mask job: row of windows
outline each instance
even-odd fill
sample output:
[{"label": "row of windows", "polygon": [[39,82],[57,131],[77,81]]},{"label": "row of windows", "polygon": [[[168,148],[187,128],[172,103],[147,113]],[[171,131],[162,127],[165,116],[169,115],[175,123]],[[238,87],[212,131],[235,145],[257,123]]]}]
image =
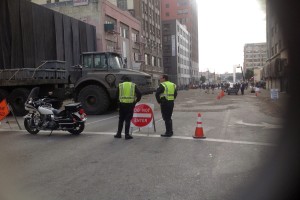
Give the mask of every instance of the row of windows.
[{"label": "row of windows", "polygon": [[177,32],[181,33],[179,34],[181,35],[188,40],[190,39],[190,37],[188,33],[181,28],[179,27],[181,26],[177,25]]},{"label": "row of windows", "polygon": [[245,58],[265,58],[266,57],[266,53],[262,54],[247,54],[246,53]]},{"label": "row of windows", "polygon": [[182,58],[180,57],[178,57],[178,63],[183,65],[190,66],[190,61]]},{"label": "row of windows", "polygon": [[144,4],[153,5],[157,8],[161,7],[160,6],[160,1],[156,0],[144,0],[143,2]]},{"label": "row of windows", "polygon": [[[178,10],[177,12],[177,16],[178,15],[188,14],[188,10]],[[171,13],[167,12],[166,11],[165,16],[169,17],[171,15],[169,14]],[[181,21],[182,23],[185,21]]]},{"label": "row of windows", "polygon": [[189,46],[189,42],[188,42],[180,37],[178,35],[178,43],[188,49],[191,48]]},{"label": "row of windows", "polygon": [[190,69],[182,68],[183,67],[178,67],[178,72],[179,74],[194,75],[198,75],[198,72],[194,70]]},{"label": "row of windows", "polygon": [[264,65],[264,63],[249,63],[251,64],[246,64],[246,67],[263,67]]},{"label": "row of windows", "polygon": [[142,23],[143,29],[144,31],[153,35],[157,37],[158,38],[162,37],[161,36],[161,34],[160,30],[153,25],[152,25],[145,20],[143,20],[143,25]]},{"label": "row of windows", "polygon": [[150,65],[160,67],[161,65],[161,59],[157,57],[146,54],[145,55],[145,63],[146,65]]},{"label": "row of windows", "polygon": [[266,50],[266,45],[262,45],[258,46],[259,45],[251,46],[249,45],[245,47],[245,51],[250,52],[260,52],[258,51],[262,52],[265,52]]},{"label": "row of windows", "polygon": [[154,9],[152,9],[149,7],[143,2],[142,5],[142,12],[144,13],[153,20],[156,24],[160,24],[160,17],[159,13],[156,13]]},{"label": "row of windows", "polygon": [[181,46],[178,46],[178,47],[178,54],[180,54],[187,57],[191,57],[190,56],[189,52],[179,47]]},{"label": "row of windows", "polygon": [[[178,7],[187,6],[189,5],[189,2],[185,1],[178,1],[177,4]],[[165,6],[166,8],[170,8],[170,4],[168,3],[166,3]]]},{"label": "row of windows", "polygon": [[190,70],[188,69],[183,68],[179,67],[178,68],[178,73],[183,74],[190,74]]},{"label": "row of windows", "polygon": [[244,61],[249,62],[262,62],[260,61],[264,62],[266,59],[267,58],[263,58],[261,59],[247,59]]}]

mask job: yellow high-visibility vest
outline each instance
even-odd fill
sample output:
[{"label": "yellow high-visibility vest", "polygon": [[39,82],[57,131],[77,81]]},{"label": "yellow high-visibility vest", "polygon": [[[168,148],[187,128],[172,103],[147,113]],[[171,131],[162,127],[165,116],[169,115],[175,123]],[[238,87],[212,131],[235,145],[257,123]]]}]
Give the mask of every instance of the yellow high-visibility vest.
[{"label": "yellow high-visibility vest", "polygon": [[135,100],[135,84],[131,82],[124,82],[119,84],[119,101],[122,103],[133,103]]},{"label": "yellow high-visibility vest", "polygon": [[174,96],[175,91],[176,87],[177,86],[173,83],[169,81],[164,81],[166,82],[161,83],[165,90],[164,89],[164,93],[161,94],[160,97],[161,98],[165,97],[169,102],[169,100],[173,100],[175,99]]}]

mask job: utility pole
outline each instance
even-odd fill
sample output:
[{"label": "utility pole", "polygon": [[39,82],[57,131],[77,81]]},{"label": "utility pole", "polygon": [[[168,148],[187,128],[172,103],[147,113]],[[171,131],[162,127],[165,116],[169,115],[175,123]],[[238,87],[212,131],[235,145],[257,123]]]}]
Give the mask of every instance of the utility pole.
[{"label": "utility pole", "polygon": [[214,70],[214,78],[213,76],[214,80],[215,81],[213,81],[215,85],[216,81],[215,76],[215,68]]}]

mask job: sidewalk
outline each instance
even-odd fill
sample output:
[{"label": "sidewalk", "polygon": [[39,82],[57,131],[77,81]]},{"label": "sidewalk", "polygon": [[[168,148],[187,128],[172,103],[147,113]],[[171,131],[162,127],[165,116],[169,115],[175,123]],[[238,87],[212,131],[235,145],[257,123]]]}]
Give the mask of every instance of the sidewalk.
[{"label": "sidewalk", "polygon": [[[279,117],[284,115],[286,111],[286,105],[289,95],[285,92],[279,92],[279,99],[273,100],[271,98],[271,91],[266,89],[260,89],[260,91],[258,94],[257,98],[262,102],[268,105],[265,106],[269,107],[270,111],[270,114],[274,115],[278,117]],[[245,92],[255,96],[255,93],[251,93],[250,91],[252,91],[249,89]]]}]

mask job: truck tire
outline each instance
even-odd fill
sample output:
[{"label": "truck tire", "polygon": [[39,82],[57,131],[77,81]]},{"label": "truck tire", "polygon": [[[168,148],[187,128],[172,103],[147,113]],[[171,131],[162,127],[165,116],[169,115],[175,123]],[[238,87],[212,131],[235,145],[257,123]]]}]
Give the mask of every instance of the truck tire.
[{"label": "truck tire", "polygon": [[6,98],[8,97],[8,92],[2,89],[0,89],[0,101],[1,101]]},{"label": "truck tire", "polygon": [[11,93],[8,98],[8,102],[9,102],[12,108],[15,115],[18,116],[23,116],[27,114],[27,112],[24,105],[27,99],[30,92],[28,89],[24,88],[15,88]]},{"label": "truck tire", "polygon": [[81,102],[86,114],[90,115],[94,115],[101,114],[105,113],[108,109],[110,105],[110,101],[108,96],[104,89],[102,87],[95,85],[89,85],[80,90],[80,91],[78,95],[78,101]]}]

